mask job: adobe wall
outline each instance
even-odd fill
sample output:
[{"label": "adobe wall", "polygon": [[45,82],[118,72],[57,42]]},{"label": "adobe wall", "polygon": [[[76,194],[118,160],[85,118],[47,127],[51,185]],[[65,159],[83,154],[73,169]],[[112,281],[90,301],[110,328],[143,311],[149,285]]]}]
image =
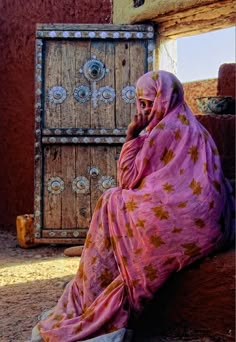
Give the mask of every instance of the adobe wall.
[{"label": "adobe wall", "polygon": [[1,30],[0,41],[0,49],[1,53],[0,64],[0,111],[1,115],[0,128],[1,141],[0,146],[0,228],[15,230],[15,221],[17,215],[33,212],[33,184],[34,164],[33,160],[34,154],[34,51],[35,23],[111,23],[111,0],[63,0],[59,1],[53,0],[33,0],[29,1],[21,0],[1,0],[0,5],[1,16],[0,21]]},{"label": "adobe wall", "polygon": [[185,100],[190,107],[194,114],[202,114],[199,110],[196,103],[196,99],[197,97],[208,96],[216,96],[217,92],[217,79],[208,79],[206,80],[202,80],[185,83],[183,84],[185,96]]}]

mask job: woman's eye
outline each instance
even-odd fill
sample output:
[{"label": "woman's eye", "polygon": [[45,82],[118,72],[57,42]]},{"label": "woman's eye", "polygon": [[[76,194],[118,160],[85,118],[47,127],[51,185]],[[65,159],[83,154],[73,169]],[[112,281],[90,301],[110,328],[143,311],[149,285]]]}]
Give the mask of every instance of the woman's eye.
[{"label": "woman's eye", "polygon": [[140,103],[141,108],[145,108],[146,106],[147,105],[143,102]]}]

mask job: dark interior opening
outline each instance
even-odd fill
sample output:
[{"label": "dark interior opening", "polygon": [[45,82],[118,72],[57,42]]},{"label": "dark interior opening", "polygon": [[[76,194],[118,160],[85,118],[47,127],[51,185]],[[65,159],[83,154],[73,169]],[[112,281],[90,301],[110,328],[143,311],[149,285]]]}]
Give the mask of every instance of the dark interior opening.
[{"label": "dark interior opening", "polygon": [[134,0],[134,7],[136,8],[142,6],[145,2],[145,0]]}]

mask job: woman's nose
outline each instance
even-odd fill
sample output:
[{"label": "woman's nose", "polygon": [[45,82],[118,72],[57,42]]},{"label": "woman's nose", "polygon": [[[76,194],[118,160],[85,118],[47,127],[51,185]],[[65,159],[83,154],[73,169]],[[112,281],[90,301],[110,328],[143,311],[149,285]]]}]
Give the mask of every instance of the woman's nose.
[{"label": "woman's nose", "polygon": [[144,110],[144,112],[145,114],[150,113],[151,109],[150,107],[146,107]]}]

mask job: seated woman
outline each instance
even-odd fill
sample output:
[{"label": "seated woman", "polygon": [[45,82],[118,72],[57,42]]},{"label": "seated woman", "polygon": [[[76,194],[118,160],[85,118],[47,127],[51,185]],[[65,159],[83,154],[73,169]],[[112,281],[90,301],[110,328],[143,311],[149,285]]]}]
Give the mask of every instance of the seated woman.
[{"label": "seated woman", "polygon": [[59,301],[48,317],[37,324],[42,341],[60,342],[84,341],[92,338],[93,341],[123,341],[127,338],[126,329],[131,312],[140,312],[145,302],[153,297],[156,292],[171,275],[197,260],[217,250],[233,239],[234,234],[231,222],[231,213],[230,190],[222,172],[219,155],[216,146],[209,133],[196,119],[184,101],[183,88],[177,78],[169,72],[162,71],[145,73],[137,82],[137,105],[138,113],[128,127],[127,138],[121,152],[118,164],[119,186],[104,193],[97,202],[76,276],[66,287]]}]

